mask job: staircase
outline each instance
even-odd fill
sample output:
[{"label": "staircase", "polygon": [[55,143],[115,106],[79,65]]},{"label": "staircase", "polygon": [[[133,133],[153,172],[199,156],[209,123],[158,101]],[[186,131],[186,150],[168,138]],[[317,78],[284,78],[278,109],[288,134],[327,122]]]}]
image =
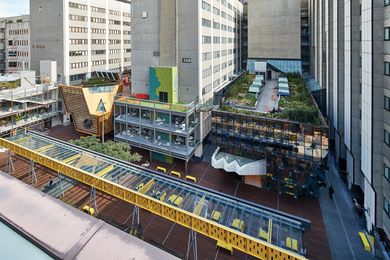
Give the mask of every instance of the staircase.
[{"label": "staircase", "polygon": [[219,152],[220,148],[219,146],[214,153],[212,157],[212,164],[213,168],[218,169],[222,169],[228,172],[234,172],[242,176],[251,176],[266,175],[266,159],[256,161],[241,157]]},{"label": "staircase", "polygon": [[75,91],[74,87],[71,88],[61,87],[61,91],[65,106],[67,112],[72,115],[74,125],[77,131],[78,131],[95,135],[98,135],[98,119],[95,115],[90,115],[88,107],[83,94],[82,90]]}]

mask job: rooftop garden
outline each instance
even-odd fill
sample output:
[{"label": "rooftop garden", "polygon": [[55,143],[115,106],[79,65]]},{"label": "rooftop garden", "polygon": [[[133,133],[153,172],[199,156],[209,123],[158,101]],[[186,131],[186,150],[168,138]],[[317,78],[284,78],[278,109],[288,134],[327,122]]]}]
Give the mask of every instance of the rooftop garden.
[{"label": "rooftop garden", "polygon": [[20,79],[19,79],[15,81],[4,82],[0,82],[0,90],[9,89],[13,89],[19,87],[21,83]]},{"label": "rooftop garden", "polygon": [[265,113],[257,112],[249,110],[240,109],[230,106],[222,106],[221,109],[222,110],[238,113],[260,116],[270,118],[283,119],[293,121],[318,125],[322,125],[322,119],[320,113],[313,100],[310,93],[306,87],[303,78],[298,74],[287,74],[288,79],[290,88],[291,96],[287,97],[281,97],[279,104],[280,111],[273,111],[269,113]]},{"label": "rooftop garden", "polygon": [[254,107],[257,100],[256,94],[252,93],[249,93],[248,91],[255,78],[255,74],[247,74],[239,77],[230,87],[228,91],[225,96],[225,100],[230,106],[249,107]]},{"label": "rooftop garden", "polygon": [[86,81],[82,83],[83,86],[88,87],[98,86],[111,85],[115,85],[117,81],[109,78],[95,77],[91,77],[93,78],[90,78]]}]

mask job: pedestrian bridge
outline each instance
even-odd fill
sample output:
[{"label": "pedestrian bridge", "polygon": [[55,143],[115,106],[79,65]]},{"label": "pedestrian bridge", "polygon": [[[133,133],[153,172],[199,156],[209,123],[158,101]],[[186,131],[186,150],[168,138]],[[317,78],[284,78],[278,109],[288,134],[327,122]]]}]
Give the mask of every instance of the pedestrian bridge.
[{"label": "pedestrian bridge", "polygon": [[304,255],[306,251],[303,242],[303,232],[310,228],[310,221],[205,188],[195,184],[173,178],[173,177],[134,165],[83,149],[65,142],[33,132],[28,132],[12,137],[0,139],[0,145],[21,156],[99,190],[188,228],[193,232],[200,233],[217,241],[219,245],[224,245],[228,248],[233,248],[261,259],[306,259]]}]

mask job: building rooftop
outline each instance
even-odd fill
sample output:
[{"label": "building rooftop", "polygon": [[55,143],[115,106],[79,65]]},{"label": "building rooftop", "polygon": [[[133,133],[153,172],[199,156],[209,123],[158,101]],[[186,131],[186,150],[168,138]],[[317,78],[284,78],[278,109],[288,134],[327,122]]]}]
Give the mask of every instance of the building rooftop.
[{"label": "building rooftop", "polygon": [[38,245],[53,257],[63,259],[153,259],[177,259],[177,258],[149,244],[111,226],[102,221],[88,215],[25,184],[4,173],[0,172],[0,196],[7,199],[0,200],[0,218],[17,230],[32,240],[34,244]]},{"label": "building rooftop", "polygon": [[[275,83],[274,89],[267,90],[267,86],[270,86],[267,81],[264,87],[261,88],[259,94],[247,93],[249,87],[254,85],[250,82],[254,82],[254,75],[250,75],[235,82],[230,88],[225,97],[225,101],[219,109],[224,111],[257,116],[291,121],[295,121],[301,123],[307,123],[317,125],[326,125],[323,117],[309,91],[305,86],[304,80],[301,76],[293,74],[288,74],[288,83],[286,82],[285,77],[281,77],[280,81]],[[268,108],[268,111],[258,110],[259,106],[265,105],[262,102],[275,103],[275,109]],[[263,95],[269,95],[264,99]],[[254,101],[248,102],[253,99],[254,98]],[[253,97],[248,95],[250,94],[254,96]]]}]

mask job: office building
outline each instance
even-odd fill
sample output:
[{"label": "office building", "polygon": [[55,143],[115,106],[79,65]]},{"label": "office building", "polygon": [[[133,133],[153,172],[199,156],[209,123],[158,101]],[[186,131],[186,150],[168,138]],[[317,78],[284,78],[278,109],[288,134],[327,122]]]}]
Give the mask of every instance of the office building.
[{"label": "office building", "polygon": [[[37,127],[41,130],[48,128],[58,123],[56,119],[58,115],[58,87],[56,83],[51,81],[47,74],[43,75],[43,80],[41,84],[36,84],[35,71],[23,71],[18,73],[8,74],[0,77],[0,136],[14,135],[17,131]],[[41,71],[47,71],[45,67]]]},{"label": "office building", "polygon": [[[185,133],[191,140],[204,139],[211,130],[211,113],[205,109],[199,115],[193,115],[194,105],[208,106],[212,104],[214,94],[229,85],[234,78],[238,76],[242,69],[241,36],[241,29],[243,10],[243,4],[237,0],[225,0],[219,1],[203,0],[183,0],[179,1],[169,0],[160,1],[156,0],[134,0],[132,6],[132,94],[147,94],[150,99],[159,102],[177,103],[188,104],[188,108],[178,114],[179,125],[187,122],[180,119],[190,119],[184,130],[197,129],[200,122],[200,132],[191,137],[191,133]],[[176,122],[174,117],[165,119],[165,123],[175,126]],[[196,151],[196,156],[201,156],[203,152],[201,144]],[[178,140],[179,143],[188,144],[190,140],[185,137],[182,141]],[[192,153],[192,147],[190,153],[186,153],[186,157]],[[171,109],[167,108],[168,115]],[[191,141],[194,146],[197,142]]]},{"label": "office building", "polygon": [[356,194],[356,190],[360,190],[364,196],[359,201],[364,207],[368,231],[373,231],[373,227],[382,228],[388,237],[390,233],[390,179],[389,175],[390,161],[390,31],[390,1],[386,0],[358,1],[310,1],[309,5],[311,17],[312,33],[311,37],[312,45],[312,74],[323,89],[327,88],[327,113],[330,120],[330,136],[333,141],[340,169],[346,171],[345,178],[349,188]]},{"label": "office building", "polygon": [[[308,60],[306,55],[309,44],[307,37],[309,32],[308,23],[307,0],[248,0],[248,70],[251,72],[262,73],[266,73],[268,79],[277,77],[278,72],[286,73],[291,72],[296,72],[301,73],[303,69],[308,70]],[[302,59],[306,60],[303,68]]]},{"label": "office building", "polygon": [[24,16],[19,16],[3,18],[0,18],[0,73],[12,73],[20,71],[29,70],[30,68],[30,26],[29,15],[22,15]]},{"label": "office building", "polygon": [[130,21],[131,5],[125,1],[103,0],[86,1],[80,0],[64,0],[55,2],[50,0],[36,0],[30,2],[31,32],[31,68],[38,71],[40,60],[57,60],[58,77],[64,84],[77,84],[89,78],[93,72],[112,71],[121,72],[130,68],[130,60],[131,42],[130,34],[131,28]]}]

